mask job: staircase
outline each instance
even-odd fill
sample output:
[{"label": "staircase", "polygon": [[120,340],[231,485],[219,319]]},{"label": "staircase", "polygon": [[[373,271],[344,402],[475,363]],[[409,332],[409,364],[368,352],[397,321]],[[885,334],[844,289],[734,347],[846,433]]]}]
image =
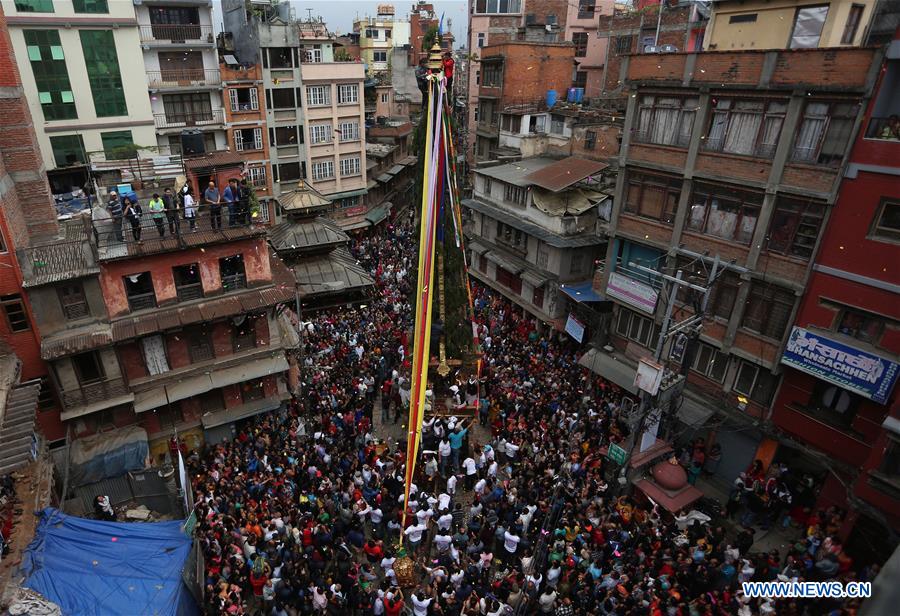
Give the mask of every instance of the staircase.
[{"label": "staircase", "polygon": [[11,390],[7,398],[5,411],[0,426],[0,475],[7,474],[24,466],[33,459],[33,439],[35,415],[40,389],[40,381],[36,379],[25,383]]}]

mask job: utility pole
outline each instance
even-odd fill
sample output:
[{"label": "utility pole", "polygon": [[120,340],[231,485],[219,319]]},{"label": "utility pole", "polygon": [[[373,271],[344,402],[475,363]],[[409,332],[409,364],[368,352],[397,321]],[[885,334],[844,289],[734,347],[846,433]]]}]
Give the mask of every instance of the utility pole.
[{"label": "utility pole", "polygon": [[[628,267],[652,276],[658,277],[672,285],[668,296],[665,315],[661,327],[653,357],[655,363],[660,364],[666,340],[671,336],[684,330],[701,326],[706,312],[710,295],[717,278],[727,269],[742,273],[748,272],[747,268],[722,263],[717,254],[713,259],[705,286],[700,286],[684,280],[682,269],[677,270],[674,277],[663,273],[655,269],[629,262]],[[639,421],[638,428],[630,435],[631,445],[625,449],[627,454],[621,468],[618,481],[620,488],[625,486],[628,466],[635,453],[647,449],[643,445],[645,431],[651,432],[654,439],[661,419],[660,412],[648,425],[648,418],[655,410],[653,404],[655,396],[644,390],[640,391]],[[675,325],[671,324],[675,300],[680,288],[687,288],[702,294],[702,300],[695,314]],[[709,260],[709,256],[680,249],[680,253],[704,261]]]}]

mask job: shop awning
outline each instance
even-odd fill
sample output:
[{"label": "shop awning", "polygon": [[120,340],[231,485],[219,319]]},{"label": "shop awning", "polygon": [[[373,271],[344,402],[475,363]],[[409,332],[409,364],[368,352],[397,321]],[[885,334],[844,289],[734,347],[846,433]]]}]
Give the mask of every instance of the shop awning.
[{"label": "shop awning", "polygon": [[392,177],[389,173],[385,173],[376,177],[377,181],[385,184],[388,183],[393,180],[393,175]]},{"label": "shop awning", "polygon": [[687,426],[694,428],[701,428],[715,412],[713,408],[708,404],[703,403],[690,397],[685,393],[682,398],[677,414],[678,419]]},{"label": "shop awning", "polygon": [[417,160],[417,157],[412,155],[404,158],[398,161],[399,164],[407,166],[416,164]]},{"label": "shop awning", "polygon": [[580,358],[579,363],[596,374],[603,377],[621,387],[632,394],[637,395],[639,391],[634,384],[634,380],[636,371],[635,367],[621,359],[592,348]]},{"label": "shop awning", "polygon": [[289,365],[283,353],[279,353],[275,356],[265,359],[260,359],[253,362],[218,371],[212,372],[212,381],[215,387],[221,387],[283,372],[289,370]]},{"label": "shop awning", "polygon": [[362,196],[367,194],[367,189],[363,188],[364,189],[360,189],[325,195],[328,200],[334,201],[339,199],[348,198],[356,196]]},{"label": "shop awning", "polygon": [[532,285],[533,287],[537,288],[545,284],[550,278],[546,275],[534,270],[530,270],[526,269],[521,275],[522,279]]},{"label": "shop awning", "polygon": [[568,296],[575,301],[581,303],[605,301],[605,298],[594,290],[591,279],[582,282],[561,284],[560,289]]},{"label": "shop awning", "polygon": [[689,506],[703,496],[702,492],[694,486],[689,485],[676,491],[670,491],[663,488],[650,479],[643,479],[635,482],[634,486],[649,498],[658,503],[671,513],[675,513]]},{"label": "shop awning", "polygon": [[525,268],[510,258],[503,255],[496,250],[485,253],[485,257],[490,261],[515,275],[521,273]]},{"label": "shop awning", "polygon": [[386,202],[372,209],[366,214],[365,219],[370,222],[373,226],[378,224],[387,218],[388,215],[392,206],[392,202]]},{"label": "shop awning", "polygon": [[403,171],[405,167],[401,164],[396,164],[398,165],[394,165],[391,169],[387,171],[387,173],[393,176]]},{"label": "shop awning", "polygon": [[204,428],[208,429],[243,419],[261,413],[277,409],[281,403],[281,398],[277,396],[254,401],[224,410],[207,413],[201,417],[201,422]]}]

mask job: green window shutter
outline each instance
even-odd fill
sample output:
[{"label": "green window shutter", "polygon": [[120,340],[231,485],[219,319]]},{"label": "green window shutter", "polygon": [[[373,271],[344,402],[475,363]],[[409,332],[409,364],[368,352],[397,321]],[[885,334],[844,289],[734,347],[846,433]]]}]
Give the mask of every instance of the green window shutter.
[{"label": "green window shutter", "polygon": [[52,0],[15,0],[14,4],[17,12],[31,12],[52,13],[54,12],[54,8]]},{"label": "green window shutter", "polygon": [[115,38],[112,30],[80,30],[80,37],[97,117],[127,116],[128,112],[119,66],[115,44]]},{"label": "green window shutter", "polygon": [[28,56],[38,92],[44,119],[48,121],[76,119],[77,115],[72,88],[70,83],[63,51],[58,31],[52,30],[23,30]]},{"label": "green window shutter", "polygon": [[101,139],[103,146],[105,157],[109,160],[118,160],[132,158],[136,155],[136,150],[131,130],[125,130],[123,131],[114,131],[101,133]]},{"label": "green window shutter", "polygon": [[81,135],[50,136],[51,145],[57,167],[63,167],[86,163],[86,153]]},{"label": "green window shutter", "polygon": [[105,14],[109,12],[107,0],[73,0],[74,13],[82,13]]}]

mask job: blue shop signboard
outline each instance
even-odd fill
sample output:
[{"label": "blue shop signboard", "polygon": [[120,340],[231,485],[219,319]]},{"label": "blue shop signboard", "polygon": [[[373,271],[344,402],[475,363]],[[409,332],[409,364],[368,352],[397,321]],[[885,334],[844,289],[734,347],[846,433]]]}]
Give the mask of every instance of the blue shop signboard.
[{"label": "blue shop signboard", "polygon": [[817,332],[810,331],[799,327],[793,327],[781,363],[790,366],[870,399],[880,404],[885,404],[900,374],[900,367],[897,363],[828,338]]}]

